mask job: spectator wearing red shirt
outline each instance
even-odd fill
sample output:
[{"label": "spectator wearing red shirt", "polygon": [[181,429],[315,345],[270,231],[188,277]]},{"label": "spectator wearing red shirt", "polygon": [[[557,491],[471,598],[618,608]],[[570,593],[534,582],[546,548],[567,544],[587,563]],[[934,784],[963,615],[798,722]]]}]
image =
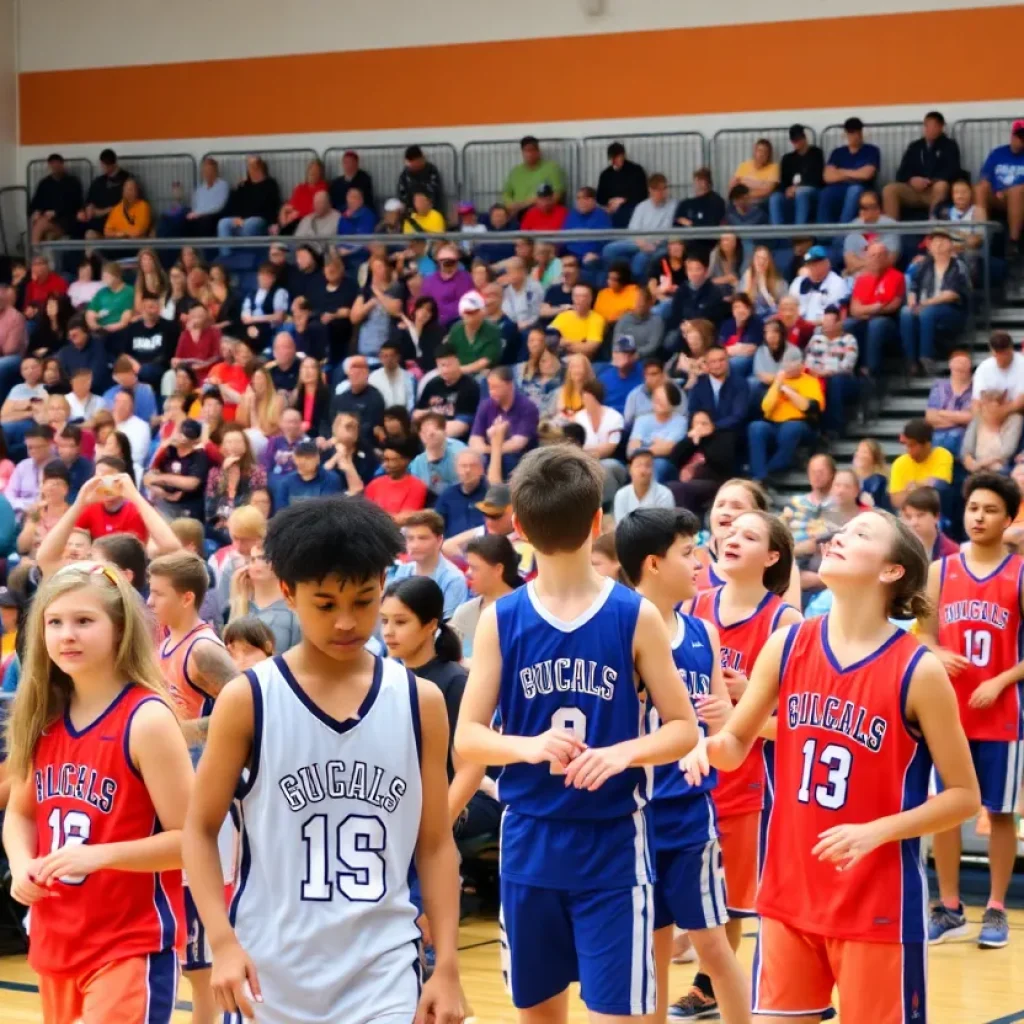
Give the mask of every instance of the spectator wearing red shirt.
[{"label": "spectator wearing red shirt", "polygon": [[803,350],[814,333],[815,325],[801,317],[799,302],[795,297],[786,294],[778,301],[776,319],[782,323],[785,329],[787,342],[796,346]]},{"label": "spectator wearing red shirt", "polygon": [[556,200],[556,195],[551,183],[542,183],[537,190],[537,202],[524,213],[521,222],[522,230],[537,231],[560,231],[563,227],[568,214],[567,208]]},{"label": "spectator wearing red shirt", "polygon": [[877,240],[870,243],[865,252],[865,269],[856,277],[852,291],[849,314],[845,327],[857,338],[860,349],[863,353],[863,364],[871,378],[880,379],[886,344],[899,340],[898,313],[905,300],[905,277],[891,265],[891,253],[883,241]]},{"label": "spectator wearing red shirt", "polygon": [[24,302],[25,316],[31,319],[45,306],[47,298],[51,295],[65,295],[68,290],[68,284],[62,276],[53,272],[48,259],[45,255],[39,254],[32,259],[29,279],[26,284]]},{"label": "spectator wearing red shirt", "polygon": [[365,496],[391,515],[399,525],[403,524],[408,516],[425,508],[428,495],[427,486],[419,479],[409,474],[407,470],[412,457],[405,439],[389,436],[384,443],[382,463],[386,474],[374,478],[365,488]]},{"label": "spectator wearing red shirt", "polygon": [[192,308],[187,315],[186,326],[179,338],[174,356],[171,360],[171,367],[176,369],[180,366],[190,367],[195,374],[199,385],[204,383],[213,365],[219,361],[221,354],[221,332],[212,325],[208,311],[201,305]]},{"label": "spectator wearing red shirt", "polygon": [[244,342],[222,337],[220,343],[221,361],[212,366],[206,380],[206,385],[216,385],[223,401],[223,417],[225,421],[235,421],[238,406],[249,384],[249,377],[245,363],[250,359],[250,351]]},{"label": "spectator wearing red shirt", "polygon": [[296,185],[289,199],[281,208],[278,218],[280,233],[284,235],[294,234],[301,219],[313,213],[313,197],[319,192],[328,190],[328,185],[325,179],[324,165],[320,159],[314,159],[307,165],[305,181]]},{"label": "spectator wearing red shirt", "polygon": [[[87,530],[93,540],[115,533],[128,533],[134,535],[144,544],[149,540],[149,532],[136,505],[118,492],[86,505],[75,521],[75,528]],[[115,476],[128,470],[122,460],[112,457],[103,457],[96,461],[95,477]]]}]

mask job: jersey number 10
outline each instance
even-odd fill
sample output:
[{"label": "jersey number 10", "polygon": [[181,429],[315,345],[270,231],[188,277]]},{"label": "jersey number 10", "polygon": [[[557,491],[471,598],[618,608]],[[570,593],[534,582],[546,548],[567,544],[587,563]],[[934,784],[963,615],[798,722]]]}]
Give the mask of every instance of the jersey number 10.
[{"label": "jersey number 10", "polygon": [[[54,807],[47,821],[52,833],[51,844],[51,854],[66,846],[81,845],[87,842],[91,833],[91,820],[85,812],[72,810],[62,814],[60,807]],[[85,880],[85,876],[68,876],[58,878],[61,883],[69,885],[81,885]]]},{"label": "jersey number 10", "polygon": [[[348,815],[336,828],[336,849],[332,850],[327,814],[316,814],[302,825],[302,838],[306,848],[307,870],[300,891],[302,900],[324,902],[332,900],[335,886],[344,897],[355,902],[378,902],[386,892],[386,862],[383,855],[386,845],[386,826],[377,816]],[[337,866],[332,883],[330,866],[333,861]]]},{"label": "jersey number 10", "polygon": [[969,629],[964,632],[965,648],[965,656],[972,665],[983,668],[988,666],[991,656],[992,638],[991,633],[986,630],[973,630]]}]

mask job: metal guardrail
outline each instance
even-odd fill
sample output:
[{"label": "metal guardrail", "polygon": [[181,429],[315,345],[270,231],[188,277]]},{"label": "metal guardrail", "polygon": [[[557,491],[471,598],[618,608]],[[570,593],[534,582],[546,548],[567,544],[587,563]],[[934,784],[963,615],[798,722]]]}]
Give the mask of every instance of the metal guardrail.
[{"label": "metal guardrail", "polygon": [[965,169],[970,169],[975,180],[979,175],[980,170],[988,156],[995,148],[1009,143],[1011,130],[1015,118],[992,118],[990,119],[972,119],[957,121],[953,127],[953,136],[960,146],[962,163]]},{"label": "metal guardrail", "polygon": [[[509,172],[522,161],[520,140],[471,141],[464,146],[462,152],[462,186],[466,198],[472,201],[480,211],[485,211],[500,200]],[[580,142],[574,138],[538,138],[542,159],[553,161],[561,167],[565,180],[566,197],[569,203],[580,182],[579,176]]]},{"label": "metal guardrail", "polygon": [[641,165],[648,174],[661,173],[667,176],[670,196],[677,201],[692,195],[692,174],[707,162],[707,142],[701,134],[694,132],[652,133],[630,135],[605,135],[588,137],[582,140],[580,184],[588,184],[596,188],[600,174],[608,166],[607,147],[614,142],[620,142],[626,149],[626,158]]},{"label": "metal guardrail", "polygon": [[[879,148],[881,157],[878,178],[879,188],[896,180],[896,174],[907,147],[922,136],[921,122],[905,122],[865,123],[863,135],[865,143],[872,144]],[[845,132],[841,124],[827,126],[822,132],[820,142],[826,161],[833,149],[846,144]]]},{"label": "metal guardrail", "polygon": [[[714,188],[724,197],[728,190],[728,184],[740,163],[753,158],[754,146],[759,139],[766,139],[773,147],[772,162],[779,163],[790,147],[788,126],[762,128],[724,129],[717,132],[710,141],[709,152]],[[808,141],[813,143],[817,140],[813,128],[805,126]]]},{"label": "metal guardrail", "polygon": [[[29,196],[27,187],[22,185],[0,187],[0,251],[7,255],[14,255],[21,247],[16,245],[12,248],[12,234],[20,241],[23,234],[27,243],[28,219],[27,215]],[[15,201],[16,195],[21,197]]]},{"label": "metal guardrail", "polygon": [[[276,180],[280,190],[282,203],[286,202],[296,186],[305,181],[307,166],[312,161],[320,159],[320,155],[312,148],[266,150],[211,151],[204,154],[202,160],[211,157],[218,162],[220,176],[234,188],[246,175],[246,161],[249,156],[258,155],[266,162],[269,176]],[[328,172],[324,177],[329,181],[331,176]]]}]

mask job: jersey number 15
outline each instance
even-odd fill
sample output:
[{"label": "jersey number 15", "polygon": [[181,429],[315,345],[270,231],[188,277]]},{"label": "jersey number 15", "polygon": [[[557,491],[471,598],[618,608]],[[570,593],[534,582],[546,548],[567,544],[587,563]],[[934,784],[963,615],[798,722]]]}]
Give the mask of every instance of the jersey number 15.
[{"label": "jersey number 15", "polygon": [[[386,862],[383,855],[386,845],[386,826],[377,816],[348,815],[337,827],[334,850],[331,846],[327,814],[315,814],[302,825],[302,839],[306,848],[307,869],[300,890],[301,898],[306,901],[323,902],[332,900],[335,886],[344,898],[356,902],[378,902],[386,892]],[[332,875],[331,868],[332,862],[336,869]]]}]

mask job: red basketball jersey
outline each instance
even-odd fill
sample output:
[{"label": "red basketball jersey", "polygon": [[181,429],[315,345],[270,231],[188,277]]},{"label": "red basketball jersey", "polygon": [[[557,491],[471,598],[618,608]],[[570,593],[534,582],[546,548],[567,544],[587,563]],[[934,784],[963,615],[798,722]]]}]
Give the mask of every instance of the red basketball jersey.
[{"label": "red basketball jersey", "polygon": [[[100,717],[82,731],[76,731],[67,714],[47,728],[33,752],[33,769],[36,798],[37,856],[42,857],[65,845],[87,843],[96,845],[144,839],[161,830],[151,798],[129,755],[129,732],[134,714],[144,702],[160,699],[142,687],[128,685]],[[39,901],[32,909],[29,963],[36,971],[52,975],[79,976],[114,961],[172,949],[178,941],[178,920],[183,914],[181,870],[153,873],[102,870],[86,877],[62,877],[55,885],[56,897]]]},{"label": "red basketball jersey", "polygon": [[726,582],[715,571],[714,566],[715,560],[709,548],[700,549],[706,561],[703,561],[696,579],[696,588],[699,593],[722,586]]},{"label": "red basketball jersey", "polygon": [[194,720],[210,715],[215,699],[197,686],[189,677],[187,670],[187,659],[196,644],[201,641],[213,642],[222,647],[222,642],[214,629],[202,621],[175,645],[168,636],[159,648],[161,668],[171,696],[183,721]]},{"label": "red basketball jersey", "polygon": [[[752,615],[730,626],[723,625],[719,613],[722,587],[698,593],[691,613],[716,625],[720,636],[722,667],[733,669],[749,677],[756,659],[770,635],[777,627],[782,612],[789,607],[780,597],[768,592]],[[733,772],[720,772],[713,799],[720,818],[760,811],[764,803],[764,766],[762,754],[763,742],[759,739],[741,766]]]},{"label": "red basketball jersey", "polygon": [[957,695],[962,724],[969,739],[1011,742],[1022,738],[1022,690],[1020,682],[1006,686],[992,706],[980,709],[971,708],[967,702],[977,686],[1016,666],[1024,657],[1020,595],[1024,558],[1009,554],[996,570],[981,579],[973,575],[962,552],[941,559],[938,616],[938,643],[944,648],[966,657],[970,664],[951,680]]},{"label": "red basketball jersey", "polygon": [[931,759],[926,745],[905,718],[906,694],[913,672],[926,650],[909,632],[897,631],[876,652],[843,670],[828,645],[828,615],[790,627],[781,660],[771,808],[757,906],[758,913],[805,932],[833,938],[878,942],[924,942],[928,892],[919,839],[884,844],[845,872],[811,854],[823,831],[837,825],[868,822],[921,805],[927,798]]}]

